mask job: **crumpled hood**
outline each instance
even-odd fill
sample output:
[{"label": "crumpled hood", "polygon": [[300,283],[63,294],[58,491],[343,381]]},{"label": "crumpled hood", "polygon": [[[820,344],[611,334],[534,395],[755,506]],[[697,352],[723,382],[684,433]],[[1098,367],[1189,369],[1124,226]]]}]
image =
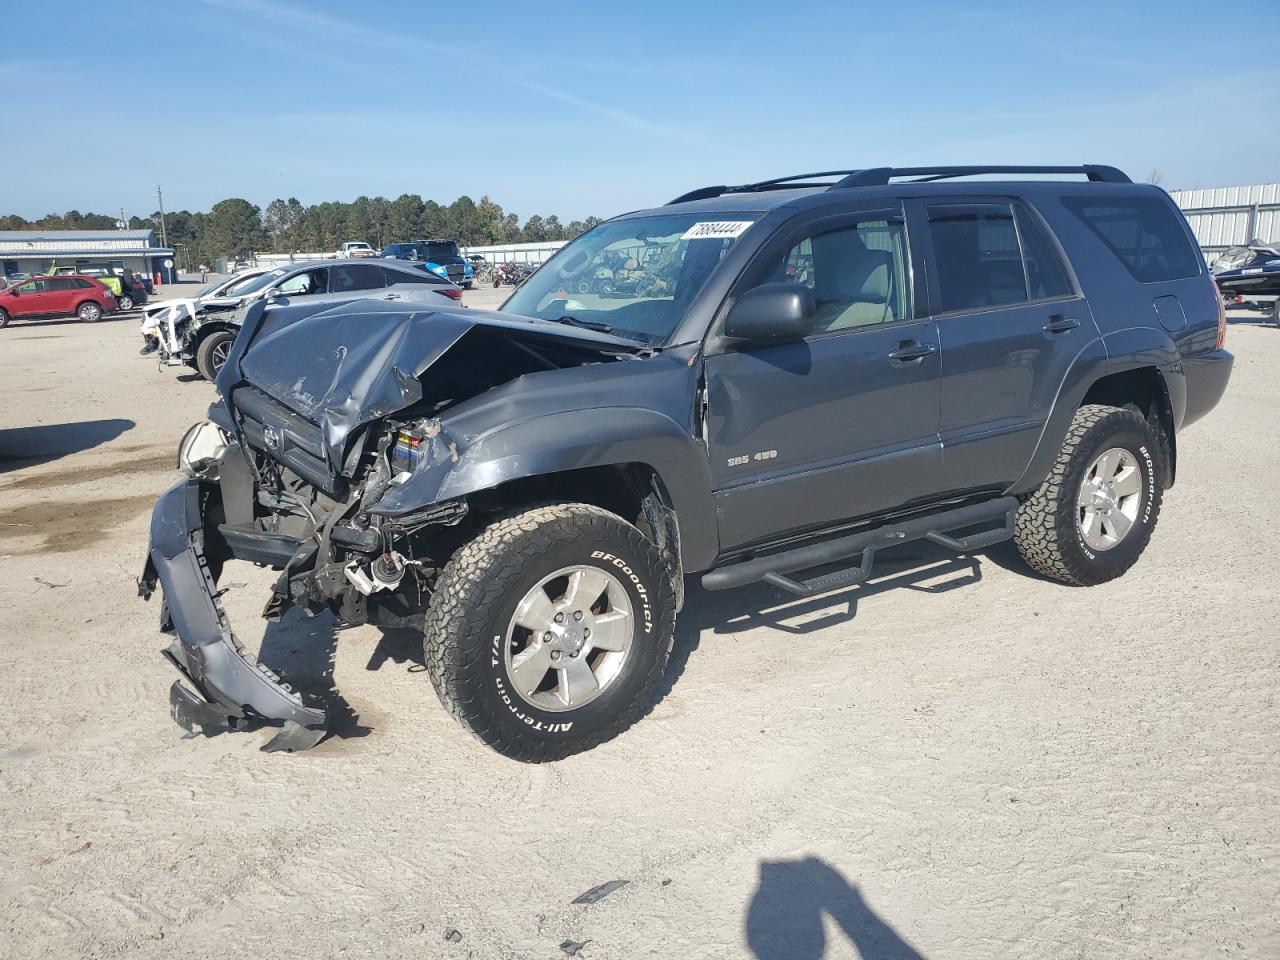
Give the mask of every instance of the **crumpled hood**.
[{"label": "crumpled hood", "polygon": [[244,381],[320,426],[331,467],[340,464],[348,435],[360,427],[410,406],[422,398],[421,376],[471,330],[482,327],[509,331],[513,339],[543,338],[599,351],[600,356],[634,352],[642,348],[634,342],[587,330],[498,312],[459,308],[410,309],[402,303],[370,299],[346,303],[316,314],[301,307],[264,311],[259,303],[249,307],[243,328],[216,384],[225,397]]}]

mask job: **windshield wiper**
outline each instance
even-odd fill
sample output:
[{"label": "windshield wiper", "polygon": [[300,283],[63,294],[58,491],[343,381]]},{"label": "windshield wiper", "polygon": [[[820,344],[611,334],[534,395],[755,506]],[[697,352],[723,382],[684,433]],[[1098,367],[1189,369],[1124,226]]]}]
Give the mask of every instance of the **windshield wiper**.
[{"label": "windshield wiper", "polygon": [[606,323],[579,319],[568,315],[563,315],[554,322],[566,324],[607,334],[612,333],[613,329],[610,325]]}]

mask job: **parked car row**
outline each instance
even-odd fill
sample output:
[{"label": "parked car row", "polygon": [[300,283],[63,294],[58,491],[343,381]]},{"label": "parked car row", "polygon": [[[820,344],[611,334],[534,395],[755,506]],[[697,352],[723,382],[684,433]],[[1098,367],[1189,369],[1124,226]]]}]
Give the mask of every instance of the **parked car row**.
[{"label": "parked car row", "polygon": [[434,306],[459,305],[463,290],[449,280],[416,267],[361,258],[345,259],[305,262],[272,269],[251,269],[202,289],[191,298],[174,299],[145,310],[141,328],[144,354],[157,353],[163,365],[189,365],[210,381],[216,378],[250,306],[262,300],[273,310],[305,304],[317,311],[367,298],[430,304]]}]

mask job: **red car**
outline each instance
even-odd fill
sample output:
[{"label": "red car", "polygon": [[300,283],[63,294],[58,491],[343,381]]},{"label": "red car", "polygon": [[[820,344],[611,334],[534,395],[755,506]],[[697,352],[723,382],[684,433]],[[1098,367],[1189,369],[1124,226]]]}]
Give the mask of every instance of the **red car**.
[{"label": "red car", "polygon": [[78,316],[82,322],[92,323],[116,309],[116,301],[106,286],[94,277],[74,275],[51,277],[33,277],[0,290],[0,327],[6,326],[12,317],[43,317]]}]

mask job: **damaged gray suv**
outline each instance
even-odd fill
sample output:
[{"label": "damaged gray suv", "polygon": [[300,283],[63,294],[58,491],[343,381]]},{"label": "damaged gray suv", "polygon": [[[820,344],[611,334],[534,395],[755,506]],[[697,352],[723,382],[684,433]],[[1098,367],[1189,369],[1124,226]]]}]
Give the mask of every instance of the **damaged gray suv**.
[{"label": "damaged gray suv", "polygon": [[327,706],[264,667],[236,640],[218,599],[225,564],[245,560],[279,571],[263,615],[276,619],[292,606],[352,623],[420,630],[434,691],[457,720],[495,750],[522,761],[554,760],[610,740],[648,710],[667,661],[688,575],[711,591],[760,582],[802,597],[865,580],[881,549],[919,538],[965,553],[1011,538],[1031,569],[1066,584],[1094,585],[1125,573],[1146,547],[1177,466],[1177,433],[1217,404],[1231,373],[1221,303],[1186,223],[1166,194],[1108,167],[870,168],[694,190],[664,207],[614,218],[567,244],[494,313],[368,299],[317,312],[251,307],[216,381],[222,400],[181,442],[180,461],[187,474],[155,507],[142,593],[163,588],[162,629],[175,634],[166,654],[182,675],[170,691],[172,715],[188,731],[279,727],[267,749],[303,749],[327,733]]}]

